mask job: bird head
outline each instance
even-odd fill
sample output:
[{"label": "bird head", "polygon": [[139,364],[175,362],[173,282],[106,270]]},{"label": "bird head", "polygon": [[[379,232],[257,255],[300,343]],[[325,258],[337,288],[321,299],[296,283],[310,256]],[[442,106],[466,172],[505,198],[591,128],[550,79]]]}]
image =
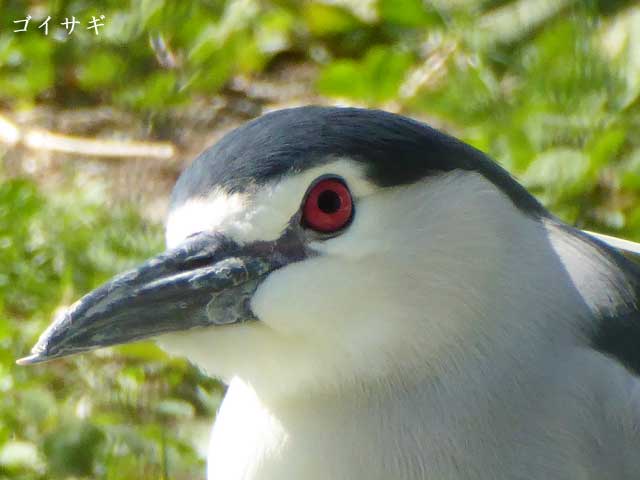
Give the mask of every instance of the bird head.
[{"label": "bird head", "polygon": [[185,356],[212,375],[228,381],[237,376],[264,390],[305,388],[311,385],[335,385],[367,379],[376,381],[438,361],[448,352],[465,347],[465,337],[491,335],[491,316],[518,275],[511,264],[530,245],[534,250],[540,237],[539,220],[549,214],[507,173],[480,152],[417,121],[385,112],[350,108],[306,107],[271,112],[233,131],[201,155],[183,172],[173,191],[166,228],[167,251],[85,295],[53,321],[23,363],[36,363],[104,347],[154,337],[170,352]]}]

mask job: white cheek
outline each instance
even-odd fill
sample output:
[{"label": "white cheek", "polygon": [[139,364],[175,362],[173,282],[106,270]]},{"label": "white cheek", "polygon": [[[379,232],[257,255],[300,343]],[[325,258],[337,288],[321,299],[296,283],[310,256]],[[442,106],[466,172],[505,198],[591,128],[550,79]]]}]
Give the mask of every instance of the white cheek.
[{"label": "white cheek", "polygon": [[[416,317],[413,306],[422,304],[415,301],[425,293],[414,284],[412,280],[391,264],[384,261],[351,261],[333,257],[319,257],[294,264],[273,273],[262,283],[254,295],[251,305],[253,311],[263,323],[283,335],[312,341],[324,346],[353,352],[378,345],[400,325]],[[369,344],[365,347],[361,342],[369,338]]]},{"label": "white cheek", "polygon": [[326,258],[314,258],[292,264],[283,269],[273,272],[265,279],[252,298],[252,309],[260,319],[274,329],[289,334],[307,336],[317,330],[323,330],[330,322],[335,322],[337,318],[343,319],[352,317],[356,304],[349,299],[361,292],[358,277],[360,272],[349,269],[347,265],[342,265],[334,259]]},{"label": "white cheek", "polygon": [[[320,255],[272,273],[260,286],[252,300],[252,308],[259,318],[271,328],[284,334],[313,340],[346,352],[381,351],[396,355],[415,350],[434,351],[467,328],[460,319],[475,317],[485,301],[469,285],[482,285],[487,292],[497,289],[495,271],[500,268],[501,245],[495,241],[495,213],[506,201],[483,182],[469,176],[453,175],[435,180],[426,188],[422,185],[386,190],[365,198],[358,203],[354,222],[344,234],[334,239],[312,244]],[[497,209],[478,209],[479,198]],[[466,190],[457,189],[460,182]]]}]

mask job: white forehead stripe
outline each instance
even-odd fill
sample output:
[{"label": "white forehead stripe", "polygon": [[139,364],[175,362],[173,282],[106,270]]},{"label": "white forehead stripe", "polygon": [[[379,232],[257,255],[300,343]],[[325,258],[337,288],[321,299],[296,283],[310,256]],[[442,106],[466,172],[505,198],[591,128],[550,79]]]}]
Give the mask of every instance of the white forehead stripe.
[{"label": "white forehead stripe", "polygon": [[246,195],[237,193],[229,194],[216,190],[206,197],[191,198],[171,211],[166,222],[166,242],[167,248],[175,247],[191,234],[203,231],[215,231],[231,218],[237,217],[244,211],[247,199]]},{"label": "white forehead stripe", "polygon": [[339,159],[323,165],[281,178],[279,182],[265,184],[253,193],[236,193],[230,194],[217,189],[207,196],[190,199],[170,212],[166,228],[166,243],[168,248],[174,247],[192,234],[204,231],[224,233],[240,243],[260,240],[270,241],[279,237],[289,221],[299,208],[304,195],[312,181],[324,174],[335,174],[345,179],[354,197],[359,198],[372,194],[376,187],[372,183],[366,180],[362,165],[348,159]]}]

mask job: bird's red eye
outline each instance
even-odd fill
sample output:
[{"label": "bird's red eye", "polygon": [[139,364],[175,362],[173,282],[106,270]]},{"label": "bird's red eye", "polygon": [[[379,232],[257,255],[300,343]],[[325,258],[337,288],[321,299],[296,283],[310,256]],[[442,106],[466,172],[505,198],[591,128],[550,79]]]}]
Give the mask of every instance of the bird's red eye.
[{"label": "bird's red eye", "polygon": [[353,204],[351,195],[346,185],[340,180],[334,178],[320,179],[316,184],[311,187],[305,199],[302,210],[302,224],[307,227],[322,233],[333,233],[345,227],[351,221],[353,210]]}]

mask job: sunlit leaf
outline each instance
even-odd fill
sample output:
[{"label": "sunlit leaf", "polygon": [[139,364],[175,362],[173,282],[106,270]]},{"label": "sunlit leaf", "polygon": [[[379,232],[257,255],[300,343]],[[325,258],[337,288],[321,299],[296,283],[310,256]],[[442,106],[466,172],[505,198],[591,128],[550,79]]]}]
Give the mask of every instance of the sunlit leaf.
[{"label": "sunlit leaf", "polygon": [[313,1],[306,3],[303,13],[304,18],[308,27],[312,34],[320,36],[328,35],[346,32],[354,28],[360,24],[357,18],[348,10],[338,6]]},{"label": "sunlit leaf", "polygon": [[318,80],[318,88],[323,94],[341,97],[347,97],[371,103],[383,102],[392,98],[396,95],[400,86],[405,78],[412,61],[411,53],[396,50],[389,48],[375,47],[370,49],[361,61],[341,60],[327,66],[323,71]]}]

